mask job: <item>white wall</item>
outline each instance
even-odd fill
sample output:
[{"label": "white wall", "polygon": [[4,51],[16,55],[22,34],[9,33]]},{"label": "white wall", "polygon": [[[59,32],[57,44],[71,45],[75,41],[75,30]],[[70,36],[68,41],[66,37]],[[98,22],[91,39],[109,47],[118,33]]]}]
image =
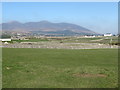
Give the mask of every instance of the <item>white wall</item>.
[{"label": "white wall", "polygon": [[11,39],[0,39],[0,41],[11,41]]},{"label": "white wall", "polygon": [[104,36],[112,36],[112,34],[104,34]]}]

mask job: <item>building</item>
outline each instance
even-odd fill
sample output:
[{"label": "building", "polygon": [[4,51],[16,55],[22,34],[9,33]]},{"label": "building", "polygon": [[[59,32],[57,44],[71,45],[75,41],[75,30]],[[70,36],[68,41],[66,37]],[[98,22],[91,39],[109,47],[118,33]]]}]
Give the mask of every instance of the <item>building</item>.
[{"label": "building", "polygon": [[110,33],[106,33],[106,34],[103,35],[105,36],[114,36]]},{"label": "building", "polygon": [[0,39],[0,41],[3,41],[8,42],[6,41],[11,41],[11,39],[9,38],[7,39]]}]

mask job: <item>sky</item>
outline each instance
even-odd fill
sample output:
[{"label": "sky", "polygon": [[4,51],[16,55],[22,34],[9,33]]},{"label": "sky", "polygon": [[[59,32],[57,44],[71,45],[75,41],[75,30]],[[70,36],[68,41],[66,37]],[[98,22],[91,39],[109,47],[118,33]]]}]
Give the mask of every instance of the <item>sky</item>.
[{"label": "sky", "polygon": [[23,23],[28,22],[38,22],[44,20],[45,20],[56,23],[63,22],[71,23],[79,25],[89,29],[96,32],[101,33],[110,33],[117,34],[118,30],[118,3],[116,2],[3,2],[2,5],[2,20],[0,20],[0,23],[5,22],[18,21]]}]

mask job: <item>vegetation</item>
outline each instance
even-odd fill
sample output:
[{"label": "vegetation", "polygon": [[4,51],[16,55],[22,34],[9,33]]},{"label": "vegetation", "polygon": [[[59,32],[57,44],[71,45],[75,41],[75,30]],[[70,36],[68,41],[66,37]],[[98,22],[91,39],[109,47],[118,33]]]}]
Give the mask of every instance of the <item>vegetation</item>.
[{"label": "vegetation", "polygon": [[11,36],[7,34],[4,34],[0,35],[1,38],[11,38]]},{"label": "vegetation", "polygon": [[49,41],[49,40],[45,38],[41,39],[31,38],[33,39],[25,40],[12,40],[12,42],[36,42],[45,41]]},{"label": "vegetation", "polygon": [[[56,41],[64,43],[98,43],[105,44],[118,45],[117,42],[118,44],[118,37],[114,36],[110,37],[88,37],[90,38],[82,37],[77,38],[75,37],[66,37],[56,38],[58,37],[54,38],[56,37],[52,38],[54,37],[48,38],[43,37],[45,38],[38,38],[40,39],[34,38],[29,38],[29,40],[12,40],[12,42],[39,42],[43,41],[41,42],[46,41],[44,42]],[[111,40],[112,38],[112,42]]]},{"label": "vegetation", "polygon": [[90,49],[82,50],[78,50],[50,49],[33,49],[23,48],[25,49],[19,48],[3,48],[3,75],[3,88],[115,88],[119,86],[117,86],[118,74],[118,67],[117,63],[118,55],[118,50],[116,49],[94,49],[88,50]]}]

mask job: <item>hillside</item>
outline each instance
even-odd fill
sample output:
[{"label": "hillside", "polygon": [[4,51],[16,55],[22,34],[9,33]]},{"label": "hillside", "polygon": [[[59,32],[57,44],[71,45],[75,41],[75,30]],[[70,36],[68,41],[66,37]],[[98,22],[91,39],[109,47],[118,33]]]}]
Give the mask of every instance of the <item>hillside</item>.
[{"label": "hillside", "polygon": [[0,26],[2,25],[2,30],[5,31],[3,30],[8,31],[30,31],[34,32],[38,31],[36,32],[50,33],[57,34],[55,33],[60,34],[58,33],[62,34],[66,33],[75,34],[98,34],[88,29],[78,25],[69,23],[54,23],[46,21],[34,22],[21,23],[16,21],[12,21],[14,22],[2,23]]}]

